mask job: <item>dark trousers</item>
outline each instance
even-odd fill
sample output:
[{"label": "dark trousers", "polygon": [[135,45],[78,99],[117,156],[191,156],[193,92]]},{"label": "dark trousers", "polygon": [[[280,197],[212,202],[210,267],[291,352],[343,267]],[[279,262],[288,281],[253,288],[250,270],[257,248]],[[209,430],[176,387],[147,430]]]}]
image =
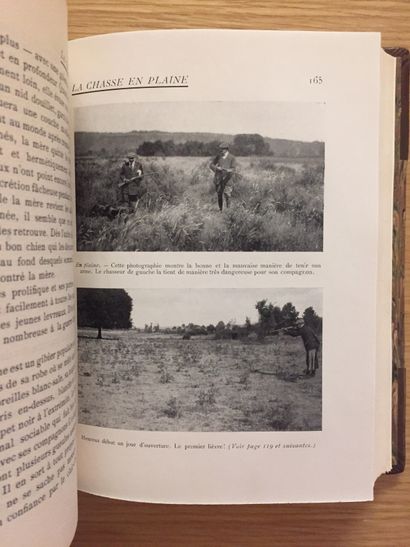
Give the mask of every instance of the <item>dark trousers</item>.
[{"label": "dark trousers", "polygon": [[226,194],[218,192],[218,202],[219,210],[222,211],[223,209],[223,199],[225,196],[225,207],[228,208],[229,208],[229,196]]},{"label": "dark trousers", "polygon": [[319,349],[316,348],[312,349],[306,349],[306,370],[308,371],[312,371],[312,372],[318,369],[319,368],[318,359],[318,350]]}]

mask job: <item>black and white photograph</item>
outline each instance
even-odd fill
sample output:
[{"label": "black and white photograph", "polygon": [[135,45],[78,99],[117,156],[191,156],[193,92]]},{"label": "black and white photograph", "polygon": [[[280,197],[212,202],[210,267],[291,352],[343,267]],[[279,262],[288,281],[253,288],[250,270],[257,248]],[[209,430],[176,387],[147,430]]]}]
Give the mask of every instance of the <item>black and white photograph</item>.
[{"label": "black and white photograph", "polygon": [[78,288],[79,423],[93,426],[140,431],[191,431],[206,432],[231,431],[321,431],[322,424],[322,288],[234,289],[102,289]]},{"label": "black and white photograph", "polygon": [[180,102],[123,103],[77,108],[75,112],[75,127],[77,251],[234,251],[319,252],[323,250],[323,238],[325,151],[325,103],[258,102]]}]

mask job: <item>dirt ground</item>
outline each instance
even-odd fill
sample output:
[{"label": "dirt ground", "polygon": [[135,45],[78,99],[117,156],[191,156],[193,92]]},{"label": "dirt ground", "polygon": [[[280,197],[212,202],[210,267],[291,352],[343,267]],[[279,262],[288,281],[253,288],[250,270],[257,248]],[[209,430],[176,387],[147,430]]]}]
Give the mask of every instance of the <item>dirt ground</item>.
[{"label": "dirt ground", "polygon": [[322,379],[321,352],[319,356],[319,369],[314,377],[304,376],[305,353],[301,339],[283,335],[271,337],[262,342],[253,339],[227,340],[215,340],[210,336],[198,336],[184,341],[179,335],[148,334],[131,331],[103,331],[103,340],[96,340],[96,330],[82,329],[79,334],[79,423],[121,429],[164,431],[313,431],[322,430]]}]

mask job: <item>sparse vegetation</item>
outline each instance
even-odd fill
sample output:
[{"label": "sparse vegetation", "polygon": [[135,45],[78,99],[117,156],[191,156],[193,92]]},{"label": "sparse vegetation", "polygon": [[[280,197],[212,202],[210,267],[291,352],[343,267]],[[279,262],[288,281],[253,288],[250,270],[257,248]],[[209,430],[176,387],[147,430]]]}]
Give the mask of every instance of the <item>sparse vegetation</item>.
[{"label": "sparse vegetation", "polygon": [[177,401],[176,397],[172,396],[167,402],[163,412],[167,417],[172,418],[177,418],[181,416],[181,413],[180,406]]},{"label": "sparse vegetation", "polygon": [[305,351],[300,340],[285,336],[268,336],[262,341],[252,338],[237,339],[223,338],[216,340],[214,334],[193,336],[188,343],[178,334],[147,333],[130,330],[109,331],[102,341],[87,335],[89,331],[81,328],[79,342],[80,383],[79,398],[79,422],[91,425],[124,429],[167,431],[276,431],[321,430],[321,365],[315,377],[306,377],[303,371],[305,367]]},{"label": "sparse vegetation", "polygon": [[198,400],[198,404],[202,407],[207,407],[207,406],[215,404],[216,400],[216,390],[214,385],[213,384],[207,389],[202,389],[199,391]]},{"label": "sparse vegetation", "polygon": [[248,384],[250,376],[250,370],[248,370],[243,372],[242,372],[239,378],[239,384],[241,384],[246,387],[248,387],[249,384]]},{"label": "sparse vegetation", "polygon": [[164,384],[169,383],[173,380],[173,376],[165,369],[162,369],[160,373],[160,383]]}]

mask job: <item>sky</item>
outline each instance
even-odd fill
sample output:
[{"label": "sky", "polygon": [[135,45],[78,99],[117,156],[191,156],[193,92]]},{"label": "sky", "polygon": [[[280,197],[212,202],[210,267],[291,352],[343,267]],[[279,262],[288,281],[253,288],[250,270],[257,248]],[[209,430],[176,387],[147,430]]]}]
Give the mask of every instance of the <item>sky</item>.
[{"label": "sky", "polygon": [[150,289],[126,290],[133,300],[133,307],[131,315],[134,327],[140,328],[149,323],[158,324],[163,328],[192,323],[200,325],[216,324],[220,320],[226,322],[233,320],[238,324],[244,324],[247,315],[254,323],[259,318],[255,306],[256,302],[265,298],[273,304],[281,307],[288,302],[292,302],[301,315],[308,306],[313,306],[318,315],[322,316],[322,290],[315,288],[288,289],[277,288],[275,289]]},{"label": "sky", "polygon": [[129,132],[135,130],[150,130],[176,132],[200,132],[223,133],[231,135],[242,133],[257,133],[265,137],[299,140],[308,142],[325,140],[325,104],[321,103],[252,102],[231,102],[214,101],[210,102],[157,102],[109,104],[78,108],[75,112],[75,131],[110,132]]}]

